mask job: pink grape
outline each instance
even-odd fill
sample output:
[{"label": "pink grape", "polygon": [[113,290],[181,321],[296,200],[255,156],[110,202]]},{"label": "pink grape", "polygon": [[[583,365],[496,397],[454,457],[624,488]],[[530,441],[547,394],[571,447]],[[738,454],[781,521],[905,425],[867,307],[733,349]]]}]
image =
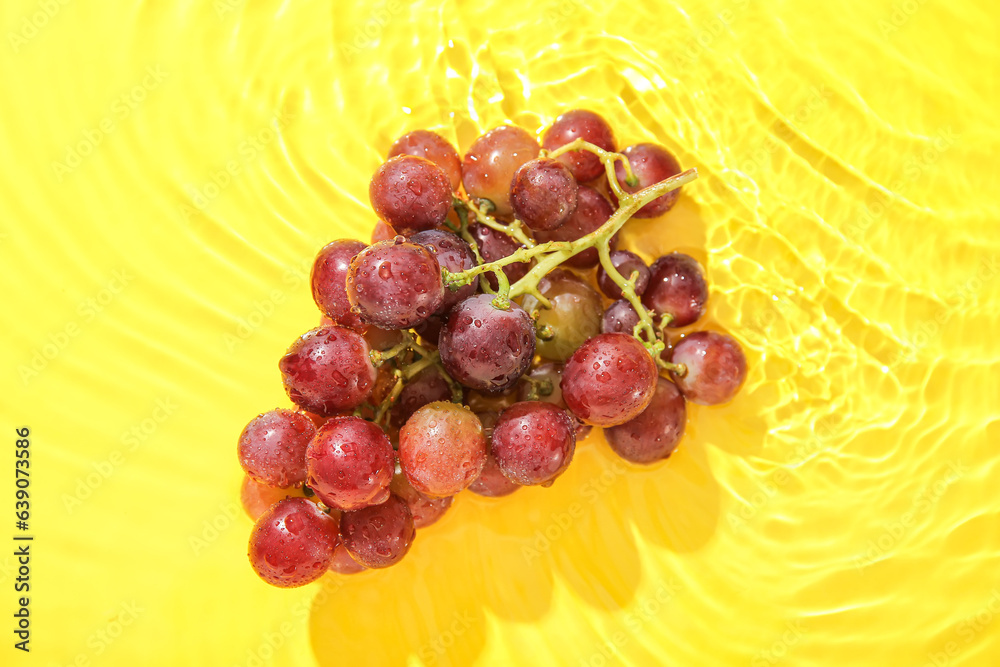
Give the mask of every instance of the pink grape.
[{"label": "pink grape", "polygon": [[528,368],[535,353],[535,325],[526,311],[513,302],[506,311],[492,305],[494,296],[486,294],[477,294],[456,305],[449,314],[438,341],[441,362],[450,376],[469,388],[492,393],[501,393],[511,388]]},{"label": "pink grape", "polygon": [[[458,273],[476,266],[476,258],[468,243],[453,233],[439,230],[430,230],[416,233],[410,238],[411,242],[423,245],[431,251],[438,261],[440,267],[454,273]],[[473,282],[454,291],[446,288],[443,293],[443,300],[435,314],[444,314],[453,306],[476,292],[478,281]]]},{"label": "pink grape", "polygon": [[658,375],[656,364],[643,345],[630,335],[619,333],[607,333],[591,338],[578,349],[566,363],[561,384],[564,400],[572,412],[585,423],[604,428],[626,422],[637,416],[648,406],[654,394]]},{"label": "pink grape", "polygon": [[390,486],[391,492],[404,500],[411,511],[415,529],[421,529],[427,527],[439,521],[453,503],[453,496],[434,498],[429,497],[416,490],[410,483],[408,479],[398,466]]},{"label": "pink grape", "polygon": [[343,542],[338,539],[337,545],[334,551],[329,570],[344,575],[356,574],[368,569],[353,559]]},{"label": "pink grape", "polygon": [[378,425],[355,416],[343,416],[330,419],[318,432],[310,444],[306,453],[308,464],[308,484],[327,506],[346,511],[359,509],[366,506],[383,502],[387,499],[394,468],[394,451],[388,438]]},{"label": "pink grape", "polygon": [[510,186],[515,171],[527,161],[538,157],[540,148],[536,140],[527,132],[521,128],[509,125],[504,125],[492,129],[476,139],[467,152],[462,163],[463,184],[467,193],[471,197],[490,200],[495,206],[495,214],[501,216],[509,216],[513,211],[510,200]]},{"label": "pink grape", "polygon": [[439,400],[419,408],[401,428],[399,442],[399,458],[402,469],[412,486],[418,491],[429,497],[436,498],[454,495],[469,485],[480,473],[485,462],[487,445],[481,424],[475,414],[465,406]]},{"label": "pink grape", "polygon": [[390,149],[387,158],[391,158],[400,155],[411,155],[427,159],[439,166],[447,175],[453,191],[458,191],[461,184],[461,160],[457,151],[452,144],[438,134],[427,130],[419,129],[402,136],[396,140]]},{"label": "pink grape", "polygon": [[[615,152],[615,142],[612,130],[602,116],[588,110],[578,109],[566,112],[558,117],[543,135],[543,148],[552,151],[577,139],[582,139],[607,151]],[[589,151],[579,150],[562,154],[557,159],[568,167],[576,179],[581,182],[589,181],[599,177],[606,172],[599,158]]]},{"label": "pink grape", "polygon": [[577,206],[578,188],[577,183],[569,169],[559,161],[549,158],[539,158],[525,163],[517,169],[512,179],[510,195],[511,203],[515,216],[533,230],[553,230],[569,220]]},{"label": "pink grape", "polygon": [[304,410],[326,417],[341,411],[352,410],[369,397],[375,384],[376,370],[369,357],[369,348],[364,338],[357,332],[338,326],[328,326],[314,329],[299,337],[291,346],[279,362],[285,388],[290,399]]},{"label": "pink grape", "polygon": [[394,239],[399,233],[382,220],[378,220],[373,230],[371,236],[371,243],[373,244],[381,241]]},{"label": "pink grape", "polygon": [[624,299],[619,299],[611,304],[607,309],[602,317],[601,328],[601,333],[624,333],[629,335],[633,335],[634,328],[640,322],[640,318],[631,303]]},{"label": "pink grape", "polygon": [[445,297],[440,266],[433,253],[426,246],[397,239],[376,243],[359,253],[352,261],[348,272],[347,291],[351,303],[358,309],[362,322],[386,329],[402,329],[409,328],[424,320],[440,308]]},{"label": "pink grape", "polygon": [[378,216],[398,232],[407,234],[436,227],[444,222],[451,208],[453,199],[451,184],[447,175],[443,169],[427,159],[410,155],[397,155],[382,164],[371,179],[369,190],[370,203]]},{"label": "pink grape", "polygon": [[649,284],[642,296],[642,304],[657,315],[670,315],[672,318],[667,326],[674,328],[690,325],[696,321],[704,314],[708,297],[708,287],[701,267],[696,260],[687,255],[675,252],[658,258],[651,266]]},{"label": "pink grape", "polygon": [[394,494],[390,494],[389,498],[381,504],[369,506],[359,510],[344,512],[341,519],[340,536],[351,557],[360,564],[368,568],[383,568],[388,567],[400,561],[410,549],[416,533],[411,512],[405,501]]},{"label": "pink grape", "polygon": [[305,482],[305,450],[316,431],[313,421],[305,414],[285,409],[276,409],[259,415],[247,424],[238,441],[238,457],[245,472],[257,481],[271,486],[289,487]]},{"label": "pink grape", "polygon": [[248,554],[252,567],[263,580],[275,586],[288,588],[305,585],[321,577],[329,568],[337,541],[338,527],[338,517],[322,512],[315,503],[303,498],[290,498],[278,502],[259,517],[250,536]]},{"label": "pink grape", "polygon": [[613,451],[624,459],[634,463],[649,464],[669,457],[676,448],[684,433],[686,418],[685,399],[675,384],[660,376],[657,381],[654,397],[647,408],[632,420],[605,430],[605,435]]},{"label": "pink grape", "polygon": [[[620,161],[615,162],[615,171],[617,179],[625,192],[633,193],[681,173],[681,168],[675,157],[666,149],[660,145],[649,143],[641,143],[626,148],[622,152],[627,158],[632,170],[638,181],[638,185],[634,187],[626,184],[626,172]],[[680,190],[676,189],[644,205],[634,214],[633,218],[652,218],[662,215],[672,208],[678,198]]]},{"label": "pink grape", "polygon": [[451,387],[436,367],[431,367],[423,370],[405,384],[395,404],[391,409],[391,420],[398,429],[420,408],[430,403],[450,400],[452,396]]},{"label": "pink grape", "polygon": [[351,305],[347,297],[346,284],[347,273],[351,260],[366,247],[363,242],[343,239],[329,243],[320,250],[312,267],[310,281],[314,301],[322,312],[329,317],[332,322],[351,329],[362,330],[364,326],[357,314],[351,311]]},{"label": "pink grape", "polygon": [[[492,229],[478,223],[469,226],[469,231],[476,243],[484,262],[493,262],[513,254],[522,247],[507,234]],[[505,265],[502,269],[512,285],[527,273],[530,268],[530,262],[515,262]],[[497,282],[493,272],[487,272],[487,279],[493,289],[497,289]]]},{"label": "pink grape", "polygon": [[[469,491],[481,496],[493,498],[507,496],[522,487],[503,475],[490,446],[487,453],[486,462],[481,473],[468,487]],[[491,441],[493,429],[500,415],[496,411],[476,412],[483,426],[484,434],[488,443]]]},{"label": "pink grape", "polygon": [[688,335],[675,345],[671,359],[673,363],[682,364],[686,367],[686,373],[682,378],[672,374],[680,390],[689,401],[704,405],[715,405],[727,402],[738,392],[747,375],[747,361],[740,345],[728,335],[711,331],[700,331]]},{"label": "pink grape", "polygon": [[551,483],[569,466],[575,450],[576,423],[567,411],[549,403],[538,401],[525,401],[516,403],[502,412],[494,428],[491,441],[491,450],[503,474],[509,479],[520,485],[546,485]]}]

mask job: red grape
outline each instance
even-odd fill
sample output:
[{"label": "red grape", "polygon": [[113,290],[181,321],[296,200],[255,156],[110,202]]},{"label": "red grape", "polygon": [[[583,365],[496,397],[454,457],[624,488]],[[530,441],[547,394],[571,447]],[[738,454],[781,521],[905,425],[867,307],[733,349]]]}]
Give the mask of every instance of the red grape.
[{"label": "red grape", "polygon": [[569,169],[559,161],[549,158],[538,158],[527,162],[520,166],[514,174],[511,184],[510,198],[512,207],[516,217],[533,230],[552,230],[562,225],[571,217],[577,206],[578,186]]},{"label": "red grape", "polygon": [[453,496],[434,498],[429,497],[419,492],[412,486],[407,478],[398,467],[390,487],[392,493],[404,499],[411,512],[415,529],[421,529],[427,527],[437,522],[451,506],[453,501]]},{"label": "red grape", "polygon": [[[612,130],[604,118],[593,112],[586,110],[579,109],[569,111],[559,116],[545,132],[543,136],[543,148],[552,151],[579,138],[608,151],[615,152],[615,143]],[[579,150],[560,155],[557,159],[568,167],[576,179],[581,182],[593,180],[605,173],[605,169],[599,158],[589,151]]]},{"label": "red grape", "polygon": [[358,254],[350,264],[347,281],[347,292],[351,303],[359,309],[362,321],[387,329],[400,329],[409,328],[425,319],[440,308],[445,297],[440,266],[433,253],[421,244],[397,240],[378,242]]},{"label": "red grape", "polygon": [[248,475],[245,475],[241,485],[240,496],[242,507],[251,520],[255,521],[269,508],[280,500],[293,497],[306,497],[301,486],[296,487],[282,488],[260,483]]},{"label": "red grape", "polygon": [[[469,491],[484,497],[501,497],[509,495],[522,487],[510,480],[503,474],[489,446],[486,461],[481,473],[468,487]],[[499,413],[492,411],[476,413],[483,425],[484,433],[488,443],[491,441],[493,429],[499,417]]]},{"label": "red grape", "polygon": [[441,361],[449,375],[462,384],[473,389],[495,393],[503,392],[512,387],[529,366],[535,353],[535,326],[528,313],[515,303],[511,303],[507,310],[501,310],[492,304],[494,296],[486,294],[477,294],[456,305],[450,312],[439,338],[439,350]]},{"label": "red grape", "polygon": [[681,253],[672,253],[659,258],[651,265],[649,284],[642,296],[642,302],[645,307],[658,315],[671,315],[673,319],[666,325],[673,328],[690,325],[699,319],[705,311],[708,295],[708,288],[702,269],[696,260],[689,256]]},{"label": "red grape", "polygon": [[427,159],[439,166],[447,175],[453,191],[458,191],[461,184],[461,161],[458,153],[454,146],[441,136],[428,130],[418,129],[402,136],[396,140],[390,149],[387,158],[391,158],[400,155],[411,155]]},{"label": "red grape", "polygon": [[[476,223],[469,226],[469,231],[476,243],[484,262],[489,263],[511,255],[522,247],[509,235],[480,224]],[[517,262],[505,265],[502,269],[506,275],[510,284],[513,284],[527,273],[530,268],[530,262]],[[488,283],[497,290],[497,282],[493,272],[487,272]]]},{"label": "red grape", "polygon": [[727,402],[738,392],[747,375],[747,361],[740,345],[728,335],[710,331],[699,331],[684,337],[673,349],[672,362],[686,366],[686,373],[682,378],[672,374],[681,391],[689,401],[704,405],[714,405]]},{"label": "red grape", "polygon": [[496,216],[510,216],[512,211],[509,195],[511,181],[516,170],[527,161],[538,157],[540,148],[536,140],[527,132],[520,127],[505,125],[494,128],[477,138],[466,153],[462,164],[463,184],[470,197],[489,200],[494,204]]},{"label": "red grape", "polygon": [[299,337],[290,347],[279,363],[286,391],[291,400],[302,409],[325,417],[341,411],[354,409],[368,398],[375,384],[376,370],[369,357],[369,348],[364,338],[357,332],[338,326],[328,326],[314,329]]},{"label": "red grape", "polygon": [[347,273],[351,260],[367,246],[359,241],[343,239],[331,242],[322,248],[318,254],[311,271],[311,287],[314,300],[321,311],[328,316],[333,323],[360,331],[364,328],[358,315],[351,311],[351,305],[347,297],[346,284]]},{"label": "red grape", "polygon": [[[413,235],[409,240],[413,243],[417,243],[425,246],[433,253],[441,267],[453,273],[458,273],[476,266],[476,257],[468,243],[453,233],[439,230],[428,230]],[[460,301],[470,296],[476,292],[478,281],[474,279],[470,284],[462,287],[455,291],[445,289],[442,305],[437,309],[437,314],[443,314]]]},{"label": "red grape", "polygon": [[250,536],[248,557],[255,571],[266,582],[278,587],[295,587],[307,584],[321,577],[329,567],[337,541],[338,527],[338,517],[322,512],[315,503],[303,498],[289,498],[275,504],[259,517]]},{"label": "red grape", "polygon": [[385,502],[342,514],[340,536],[351,557],[360,564],[369,568],[382,568],[391,566],[403,558],[409,550],[415,536],[415,529],[411,512],[405,501],[393,493]]},{"label": "red grape", "polygon": [[342,510],[353,510],[385,501],[389,494],[389,487],[394,469],[394,453],[391,443],[381,428],[373,423],[354,416],[333,417],[319,431],[309,446],[306,454],[308,463],[308,484],[327,506]]},{"label": "red grape", "polygon": [[640,322],[640,318],[631,303],[624,299],[619,299],[611,304],[605,312],[601,324],[601,333],[624,333],[629,335],[633,335],[635,326]]},{"label": "red grape", "polygon": [[572,412],[580,419],[589,424],[600,427],[608,427],[623,423],[639,415],[651,401],[656,388],[657,368],[653,359],[641,343],[631,336],[623,333],[607,333],[591,338],[575,352],[565,365],[561,385],[563,398]]},{"label": "red grape", "polygon": [[592,286],[568,270],[555,269],[539,281],[538,289],[551,303],[552,308],[543,308],[535,296],[528,294],[523,301],[523,307],[530,313],[537,310],[536,326],[550,328],[553,335],[550,339],[538,339],[536,352],[546,358],[564,362],[586,340],[599,334],[603,308],[601,296]]},{"label": "red grape", "polygon": [[[633,271],[638,274],[634,287],[635,293],[641,296],[647,288],[650,277],[650,272],[644,261],[636,254],[626,250],[617,250],[610,253],[611,263],[626,280],[630,280]],[[605,270],[603,266],[599,266],[597,274],[598,286],[605,295],[612,299],[622,299],[622,291]]]},{"label": "red grape", "polygon": [[[650,143],[642,143],[628,147],[622,152],[628,160],[632,170],[639,183],[634,188],[626,183],[626,172],[620,161],[615,162],[615,171],[618,182],[626,192],[633,193],[678,174],[682,171],[675,157],[662,146]],[[633,218],[651,218],[661,216],[673,207],[680,193],[678,188],[646,204],[634,214]]]},{"label": "red grape", "polygon": [[369,190],[370,202],[379,217],[400,233],[410,233],[433,228],[444,222],[452,205],[452,189],[448,176],[442,168],[427,159],[410,155],[397,155],[382,164],[371,179]]},{"label": "red grape", "polygon": [[[582,185],[578,187],[577,206],[574,212],[562,226],[550,231],[539,231],[535,233],[535,238],[539,243],[553,241],[574,241],[596,230],[608,220],[614,212],[614,208],[602,194],[592,187]],[[573,268],[587,269],[597,265],[599,261],[598,250],[592,247],[586,249],[562,263]],[[617,234],[610,239],[610,247],[613,251],[617,244]]]},{"label": "red grape", "polygon": [[684,432],[686,419],[685,399],[675,384],[660,376],[657,381],[654,397],[647,408],[641,414],[629,421],[605,430],[605,435],[611,447],[620,457],[633,463],[648,464],[669,457],[676,448]]},{"label": "red grape", "polygon": [[494,428],[491,441],[492,452],[503,474],[511,480],[521,485],[547,485],[554,481],[568,466],[574,455],[576,423],[566,411],[550,403],[538,401],[517,402],[501,414]]},{"label": "red grape", "polygon": [[242,432],[238,442],[238,457],[245,472],[257,481],[271,486],[290,487],[305,482],[305,450],[316,431],[313,421],[304,414],[286,409],[276,409],[259,415],[248,423]]},{"label": "red grape", "polygon": [[355,574],[366,570],[367,568],[353,559],[345,546],[338,536],[338,542],[333,554],[329,570],[343,575]]},{"label": "red grape", "polygon": [[399,456],[401,467],[415,489],[430,497],[441,497],[453,495],[465,488],[479,475],[485,462],[487,445],[481,424],[473,412],[466,407],[450,402],[438,401],[424,406],[417,410],[403,426],[400,431]]}]

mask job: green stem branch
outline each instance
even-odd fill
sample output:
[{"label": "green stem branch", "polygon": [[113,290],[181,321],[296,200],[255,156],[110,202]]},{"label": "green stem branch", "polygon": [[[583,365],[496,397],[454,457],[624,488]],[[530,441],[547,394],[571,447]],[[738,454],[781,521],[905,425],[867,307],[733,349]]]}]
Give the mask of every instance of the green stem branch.
[{"label": "green stem branch", "polygon": [[634,214],[647,203],[696,179],[698,174],[694,168],[677,175],[619,199],[619,209],[598,229],[573,242],[552,242],[541,244],[530,249],[523,249],[513,254],[524,253],[520,261],[543,255],[529,272],[512,286],[510,295],[512,299],[527,293],[537,293],[538,282],[555,267],[586,249],[592,247],[607,247],[609,241]]},{"label": "green stem branch", "polygon": [[620,200],[626,194],[620,185],[615,173],[615,162],[620,160],[626,173],[626,183],[631,187],[638,186],[638,180],[635,176],[628,160],[623,154],[607,151],[593,144],[582,139],[577,139],[548,153],[549,157],[555,158],[565,153],[580,150],[586,150],[596,155],[601,160],[605,167],[609,185]]},{"label": "green stem branch", "polygon": [[457,211],[464,210],[467,215],[471,213],[477,222],[496,231],[506,234],[522,245],[529,247],[535,246],[535,241],[525,233],[525,225],[519,220],[515,220],[509,224],[504,224],[499,222],[482,209],[482,206],[471,200],[467,201],[457,197],[453,197],[453,205]]},{"label": "green stem branch", "polygon": [[396,381],[392,389],[387,397],[382,402],[379,406],[375,415],[374,422],[381,425],[384,424],[384,420],[390,408],[394,405],[400,394],[404,385],[403,373],[398,368],[394,372]]}]

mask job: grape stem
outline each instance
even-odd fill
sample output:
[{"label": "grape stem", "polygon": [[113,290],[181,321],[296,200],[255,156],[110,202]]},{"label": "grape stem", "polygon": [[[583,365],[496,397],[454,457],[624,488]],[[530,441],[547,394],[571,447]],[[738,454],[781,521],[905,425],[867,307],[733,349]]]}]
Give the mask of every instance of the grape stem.
[{"label": "grape stem", "polygon": [[[599,254],[601,245],[607,248],[610,238],[615,235],[634,213],[647,203],[698,178],[696,169],[690,169],[632,194],[625,194],[620,200],[620,207],[601,227],[575,241],[554,241],[538,244],[530,248],[521,248],[508,256],[455,273],[444,270],[443,274],[447,287],[459,287],[469,284],[474,277],[516,262],[527,262],[538,257],[538,263],[523,277],[511,286],[509,296],[512,299],[527,293],[537,294],[537,283],[553,269],[566,260],[591,247],[598,247]],[[547,300],[542,297],[541,302],[546,305]]]},{"label": "grape stem", "polygon": [[504,225],[488,214],[493,210],[494,206],[489,200],[466,200],[453,196],[453,206],[458,210],[463,209],[474,216],[477,222],[494,230],[509,235],[520,244],[530,248],[535,245],[535,241],[525,233],[523,223],[516,219],[509,224]]},{"label": "grape stem", "polygon": [[632,194],[626,194],[619,199],[619,208],[601,227],[575,241],[567,242],[548,242],[529,249],[521,249],[501,260],[471,269],[464,273],[475,272],[479,269],[490,270],[499,262],[508,263],[512,261],[529,261],[539,255],[544,255],[532,269],[511,287],[510,295],[512,299],[527,293],[533,293],[537,291],[538,282],[554,268],[568,259],[591,247],[597,247],[600,255],[601,245],[607,250],[609,241],[634,214],[647,203],[697,179],[697,172],[694,168],[681,173]]},{"label": "grape stem", "polygon": [[[660,356],[666,346],[657,334],[657,330],[649,311],[645,308],[635,290],[635,284],[639,276],[638,271],[633,271],[629,279],[625,279],[617,269],[610,258],[609,244],[601,244],[598,248],[599,260],[606,273],[620,289],[623,297],[632,305],[640,320],[634,327],[633,336],[645,346],[656,362],[658,366],[666,370],[671,370],[682,376],[687,372],[684,366],[665,361]],[[666,326],[674,317],[666,313],[662,318],[661,325]]]},{"label": "grape stem", "polygon": [[[463,238],[470,247],[475,257],[477,265],[482,265],[484,261],[477,244],[468,229],[468,215],[469,211],[465,201],[457,197],[453,196],[453,206],[460,221],[459,235]],[[485,276],[480,276],[479,281],[479,287],[483,293],[492,294],[496,293],[490,286]],[[454,289],[458,290],[458,285]]]},{"label": "grape stem", "polygon": [[539,400],[541,396],[548,396],[552,394],[554,389],[552,381],[548,379],[537,379],[526,375],[522,378],[528,383],[528,387],[524,400],[531,401]]},{"label": "grape stem", "polygon": [[[635,336],[646,348],[661,368],[683,375],[685,371],[683,366],[664,361],[659,357],[665,346],[658,336],[650,314],[642,304],[634,288],[634,284],[621,275],[610,260],[609,241],[638,210],[651,201],[694,180],[697,176],[696,169],[690,169],[635,193],[618,192],[619,208],[601,227],[575,241],[554,241],[519,249],[510,255],[493,262],[485,263],[459,273],[443,272],[445,284],[452,289],[471,283],[472,279],[488,271],[497,273],[499,287],[494,304],[498,307],[509,304],[509,300],[525,294],[532,294],[546,309],[552,305],[541,293],[538,287],[539,281],[558,265],[590,247],[597,247],[601,264],[639,315],[640,321],[637,334],[646,333],[646,340],[640,335]],[[527,274],[507,289],[506,280],[500,280],[503,266],[517,262],[526,262],[537,258],[537,263]],[[580,146],[573,142],[562,148],[571,147],[599,151],[609,173],[613,171],[613,163],[622,155],[605,151],[578,139]],[[618,185],[612,173],[609,182]]]},{"label": "grape stem", "polygon": [[[555,158],[565,153],[580,150],[586,150],[594,154],[601,160],[605,167],[609,184],[619,201],[626,195],[615,174],[615,162],[620,160],[626,173],[626,184],[635,188],[639,183],[633,172],[629,161],[623,154],[607,151],[589,142],[578,138],[548,153],[548,157]],[[543,156],[547,153],[543,150]]]},{"label": "grape stem", "polygon": [[439,362],[439,355],[437,351],[429,353],[418,360],[408,365],[403,368],[403,376],[405,380],[410,380],[420,372],[425,369],[434,365]]},{"label": "grape stem", "polygon": [[403,330],[401,333],[405,339],[402,342],[392,347],[385,350],[369,350],[369,357],[373,365],[377,368],[392,359],[410,349],[415,345],[415,341],[412,336],[408,331]]},{"label": "grape stem", "polygon": [[549,325],[536,326],[536,336],[539,340],[546,341],[551,340],[555,337],[555,333],[553,328]]},{"label": "grape stem", "polygon": [[[574,241],[556,241],[536,244],[524,235],[521,221],[516,220],[509,225],[502,225],[489,216],[494,204],[485,200],[477,204],[454,196],[453,204],[462,223],[462,236],[472,247],[480,264],[465,271],[453,273],[443,269],[442,276],[446,287],[453,290],[469,284],[478,276],[481,285],[485,283],[484,274],[491,271],[497,276],[498,288],[492,305],[507,311],[511,300],[526,294],[532,294],[544,308],[551,308],[551,303],[539,290],[539,281],[558,265],[589,248],[596,247],[601,265],[635,310],[640,320],[632,334],[649,352],[659,367],[682,376],[687,372],[685,366],[664,361],[660,356],[665,347],[648,310],[644,307],[635,290],[636,272],[626,279],[610,261],[610,240],[637,211],[650,202],[696,179],[698,170],[690,169],[633,193],[626,192],[619,182],[616,173],[616,162],[621,162],[626,175],[626,184],[636,188],[638,181],[626,156],[603,149],[582,139],[577,139],[549,152],[542,150],[540,155],[555,158],[570,151],[585,150],[595,154],[604,165],[609,185],[618,199],[619,208],[601,227]],[[524,246],[508,256],[492,262],[484,262],[468,230],[468,215],[470,211],[481,224],[508,234]],[[511,286],[502,270],[504,266],[518,262],[528,262],[534,259],[538,262],[519,280]],[[662,324],[669,324],[670,316],[665,314]]]},{"label": "grape stem", "polygon": [[404,386],[404,378],[403,373],[400,369],[395,369],[394,374],[396,381],[392,389],[387,397],[380,404],[375,415],[374,422],[380,425],[384,425],[384,420],[389,410],[396,402]]}]

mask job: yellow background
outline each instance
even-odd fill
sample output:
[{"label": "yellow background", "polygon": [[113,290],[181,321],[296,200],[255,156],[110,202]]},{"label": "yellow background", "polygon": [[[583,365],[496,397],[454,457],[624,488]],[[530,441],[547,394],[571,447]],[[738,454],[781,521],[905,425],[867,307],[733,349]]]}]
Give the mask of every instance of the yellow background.
[{"label": "yellow background", "polygon": [[[3,350],[0,540],[13,533],[13,427],[32,428],[32,654],[13,650],[13,548],[0,547],[3,665],[338,665],[342,664],[993,665],[1000,660],[996,446],[1000,440],[998,173],[1000,86],[1000,24],[994,3],[921,0],[640,2],[350,3],[219,0],[199,2],[101,2],[38,0],[1,3],[0,244]],[[692,408],[686,440],[671,460],[642,471],[617,463],[598,434],[580,445],[574,465],[551,489],[527,489],[502,502],[462,496],[441,524],[420,534],[409,557],[396,568],[291,591],[268,588],[249,569],[244,552],[250,524],[237,505],[236,435],[257,412],[286,404],[275,364],[287,344],[318,320],[307,286],[308,267],[321,244],[347,234],[366,239],[375,220],[367,204],[367,181],[394,137],[416,127],[437,128],[464,150],[481,130],[509,120],[534,131],[575,105],[596,109],[612,121],[621,144],[658,140],[702,174],[663,221],[636,223],[628,241],[648,257],[680,247],[704,261],[712,285],[709,325],[731,331],[747,349],[751,371],[743,393],[728,407]]]}]

